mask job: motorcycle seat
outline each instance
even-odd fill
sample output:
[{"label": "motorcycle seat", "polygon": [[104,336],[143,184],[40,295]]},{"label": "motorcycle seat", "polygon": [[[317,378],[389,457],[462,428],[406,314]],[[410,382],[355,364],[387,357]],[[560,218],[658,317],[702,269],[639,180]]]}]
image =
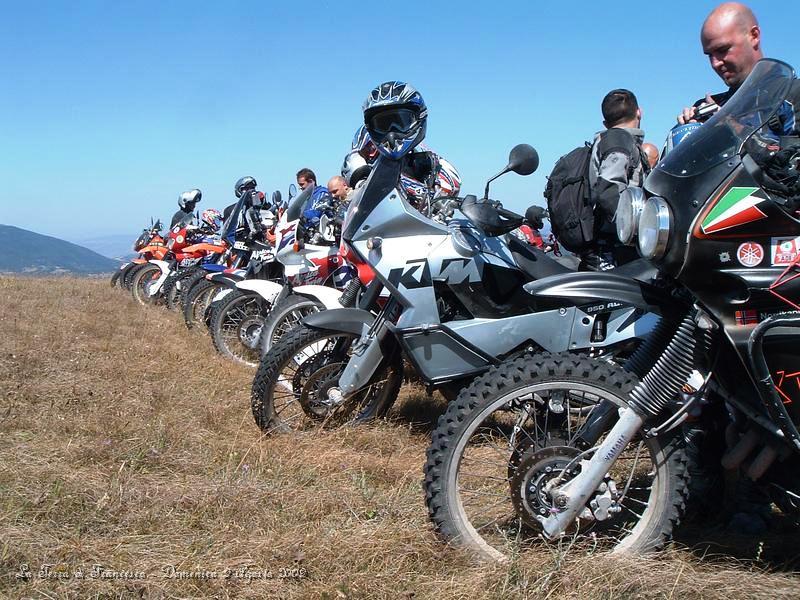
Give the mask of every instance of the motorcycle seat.
[{"label": "motorcycle seat", "polygon": [[526,243],[509,236],[509,240],[508,245],[515,262],[520,269],[533,280],[536,280],[555,275],[573,272],[573,270],[553,259],[540,249],[533,247]]}]

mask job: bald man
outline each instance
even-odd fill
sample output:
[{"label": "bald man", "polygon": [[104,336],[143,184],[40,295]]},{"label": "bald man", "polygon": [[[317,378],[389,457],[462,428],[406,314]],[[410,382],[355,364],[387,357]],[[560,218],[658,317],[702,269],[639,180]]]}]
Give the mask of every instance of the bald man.
[{"label": "bald man", "polygon": [[741,3],[727,2],[715,8],[705,20],[701,29],[701,43],[704,54],[708,56],[711,67],[728,87],[728,91],[713,95],[707,94],[705,98],[697,101],[692,107],[684,108],[678,119],[679,124],[698,121],[697,111],[701,106],[713,104],[722,106],[741,85],[750,73],[758,60],[764,57],[761,47],[761,31],[757,20],[750,8]]},{"label": "bald man", "polygon": [[333,176],[328,182],[327,187],[330,193],[338,200],[342,201],[347,200],[352,190],[342,176]]},{"label": "bald man", "polygon": [[653,144],[648,142],[644,142],[641,147],[646,157],[651,170],[653,169],[658,161],[659,157],[659,153],[658,148]]}]

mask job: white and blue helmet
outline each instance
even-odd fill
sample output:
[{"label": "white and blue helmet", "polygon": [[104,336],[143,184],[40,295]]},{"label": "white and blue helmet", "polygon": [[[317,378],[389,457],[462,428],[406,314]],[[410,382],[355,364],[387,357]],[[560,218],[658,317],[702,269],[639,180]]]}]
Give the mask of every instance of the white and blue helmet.
[{"label": "white and blue helmet", "polygon": [[393,159],[401,158],[415,147],[424,139],[426,131],[427,109],[423,98],[413,86],[400,81],[389,81],[379,85],[371,91],[363,105],[364,123],[369,136],[381,154]]}]

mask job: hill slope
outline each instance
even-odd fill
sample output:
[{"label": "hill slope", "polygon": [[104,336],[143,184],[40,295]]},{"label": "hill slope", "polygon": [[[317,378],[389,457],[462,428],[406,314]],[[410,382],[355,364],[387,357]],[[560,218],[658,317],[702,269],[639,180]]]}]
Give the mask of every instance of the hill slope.
[{"label": "hill slope", "polygon": [[0,237],[3,241],[3,249],[0,253],[0,272],[25,273],[64,273],[87,274],[112,272],[120,263],[81,246],[53,237],[40,234],[16,227],[0,224]]},{"label": "hill slope", "polygon": [[[436,540],[428,523],[420,482],[431,425],[444,406],[411,387],[393,413],[393,421],[367,426],[263,437],[253,423],[248,400],[253,371],[220,358],[203,335],[187,331],[176,315],[155,307],[142,307],[103,280],[8,277],[0,280],[0,455],[0,593],[1,597],[248,598],[531,598],[800,598],[800,579],[789,574],[764,572],[768,567],[796,570],[797,549],[774,548],[772,541],[738,540],[733,544],[744,564],[720,558],[721,545],[712,546],[718,557],[701,559],[683,548],[647,557],[628,558],[568,550],[569,538],[525,553],[508,564],[476,564],[469,556]],[[93,577],[99,568],[116,571],[117,577]],[[797,541],[797,531],[786,527],[782,539]],[[52,564],[50,577],[38,577],[43,564]],[[15,578],[27,564],[31,579]]]}]

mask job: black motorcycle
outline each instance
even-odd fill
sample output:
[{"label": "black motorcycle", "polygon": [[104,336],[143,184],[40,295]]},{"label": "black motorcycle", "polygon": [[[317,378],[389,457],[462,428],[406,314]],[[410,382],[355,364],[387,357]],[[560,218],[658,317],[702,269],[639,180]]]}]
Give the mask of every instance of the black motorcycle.
[{"label": "black motorcycle", "polygon": [[[625,242],[637,241],[640,254],[659,269],[663,296],[654,298],[663,317],[650,337],[623,366],[565,353],[528,355],[495,367],[463,391],[440,420],[427,455],[425,486],[430,517],[443,537],[477,551],[482,557],[502,559],[544,538],[569,537],[618,551],[641,551],[659,548],[668,540],[687,500],[689,486],[687,432],[722,430],[728,445],[721,444],[715,462],[757,483],[783,511],[800,511],[800,370],[797,363],[800,317],[800,239],[798,167],[800,140],[777,134],[791,113],[785,99],[795,80],[794,71],[783,62],[760,60],[745,83],[715,116],[668,154],[647,179],[644,196],[624,195],[617,214],[618,235]],[[607,280],[607,299],[626,303],[630,290],[613,275],[575,273],[531,283],[531,291],[543,303],[568,308],[585,302],[586,293]]]}]

